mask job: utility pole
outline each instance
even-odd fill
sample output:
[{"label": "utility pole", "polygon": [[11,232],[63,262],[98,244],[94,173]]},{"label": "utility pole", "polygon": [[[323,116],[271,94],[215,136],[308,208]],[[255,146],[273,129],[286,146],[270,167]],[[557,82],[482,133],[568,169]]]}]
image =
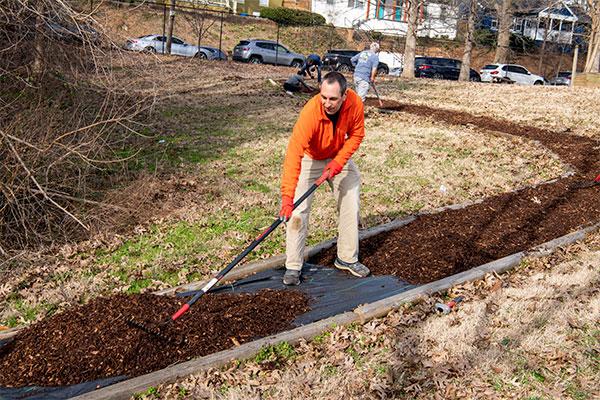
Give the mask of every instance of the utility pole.
[{"label": "utility pole", "polygon": [[577,66],[579,47],[579,45],[576,45],[575,47],[573,59],[571,79],[570,84],[571,88],[575,88],[575,81]]},{"label": "utility pole", "polygon": [[163,2],[163,19],[162,34],[163,40],[161,50],[161,52],[164,56],[165,52],[165,43],[166,23],[166,3]]},{"label": "utility pole", "polygon": [[275,46],[276,52],[275,65],[278,65],[278,56],[279,40],[280,26],[278,22],[277,25],[277,30],[276,43],[277,41],[276,48]]},{"label": "utility pole", "polygon": [[219,44],[219,50],[221,53],[222,49],[222,43],[223,25],[224,14],[222,11],[220,14],[220,25]]},{"label": "utility pole", "polygon": [[171,54],[172,41],[174,22],[175,16],[175,10],[176,0],[171,0],[170,2],[169,19],[168,32],[167,37],[166,48],[166,52],[167,54]]}]

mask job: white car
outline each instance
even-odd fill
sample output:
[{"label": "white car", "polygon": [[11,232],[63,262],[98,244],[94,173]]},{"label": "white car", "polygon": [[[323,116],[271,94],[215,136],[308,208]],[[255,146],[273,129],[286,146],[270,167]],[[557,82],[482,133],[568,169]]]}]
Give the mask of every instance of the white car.
[{"label": "white car", "polygon": [[490,64],[483,67],[480,72],[482,82],[508,82],[523,85],[544,85],[544,78],[541,76],[533,74],[524,67],[520,65],[510,64]]},{"label": "white car", "polygon": [[[197,46],[185,43],[182,39],[172,36],[171,54],[176,55],[212,60],[226,60],[227,56],[223,52],[218,49],[206,46]],[[163,53],[166,49],[166,37],[158,34],[142,36],[134,39],[128,39],[125,44],[125,49],[135,51],[139,51],[153,53]]]}]

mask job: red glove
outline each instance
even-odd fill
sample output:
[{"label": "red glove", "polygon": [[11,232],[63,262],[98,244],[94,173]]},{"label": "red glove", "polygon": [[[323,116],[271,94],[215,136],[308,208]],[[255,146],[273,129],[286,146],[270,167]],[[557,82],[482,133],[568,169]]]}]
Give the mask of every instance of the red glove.
[{"label": "red glove", "polygon": [[331,160],[326,166],[323,171],[323,173],[328,173],[328,179],[330,179],[341,172],[343,168],[344,167],[334,160]]},{"label": "red glove", "polygon": [[280,213],[280,219],[284,222],[286,222],[291,218],[294,206],[293,203],[293,198],[289,196],[285,195],[282,195],[282,199],[281,204],[282,202]]}]

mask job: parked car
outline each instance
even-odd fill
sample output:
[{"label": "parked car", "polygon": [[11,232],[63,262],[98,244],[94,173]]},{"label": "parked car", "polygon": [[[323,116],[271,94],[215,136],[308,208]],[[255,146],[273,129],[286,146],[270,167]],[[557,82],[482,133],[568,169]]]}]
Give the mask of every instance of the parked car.
[{"label": "parked car", "polygon": [[90,42],[95,44],[99,44],[101,40],[101,34],[89,25],[81,23],[79,24],[75,24],[54,19],[45,20],[46,24],[46,28],[51,37],[70,43],[80,44],[84,42]]},{"label": "parked car", "polygon": [[264,63],[269,64],[285,65],[299,68],[305,63],[305,57],[301,54],[293,52],[284,46],[274,41],[269,40],[251,39],[246,40],[241,40],[234,48],[232,54],[233,60],[258,64]]},{"label": "parked car", "polygon": [[[459,79],[460,71],[462,63],[461,61],[455,59],[436,57],[415,57],[415,77],[438,79],[457,80]],[[478,82],[482,80],[478,72],[470,68],[469,80],[473,82]]]},{"label": "parked car", "polygon": [[[178,37],[172,36],[171,54],[211,60],[227,60],[227,55],[218,49],[206,46],[197,46],[186,43]],[[128,39],[125,44],[126,50],[139,51],[153,53],[161,53],[166,52],[166,44],[167,38],[161,34],[144,35],[134,39]]]},{"label": "parked car", "polygon": [[[343,72],[349,72],[354,70],[354,67],[351,62],[352,57],[360,52],[359,50],[339,49],[330,49],[323,57],[322,61],[324,66],[336,71]],[[386,63],[380,62],[378,66],[378,74],[388,74],[390,70]]]},{"label": "parked car", "polygon": [[524,67],[520,65],[510,64],[490,64],[483,67],[480,72],[481,74],[481,80],[484,82],[508,82],[523,85],[544,85],[544,78],[541,76],[533,74]]},{"label": "parked car", "polygon": [[563,85],[569,86],[571,83],[571,78],[572,74],[571,71],[560,71],[556,76],[549,80],[548,84],[553,85]]}]

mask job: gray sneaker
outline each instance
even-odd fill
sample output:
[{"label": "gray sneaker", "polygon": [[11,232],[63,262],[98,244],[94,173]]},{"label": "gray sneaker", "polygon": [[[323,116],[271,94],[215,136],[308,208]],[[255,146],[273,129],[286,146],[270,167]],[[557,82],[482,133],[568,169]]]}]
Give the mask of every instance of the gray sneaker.
[{"label": "gray sneaker", "polygon": [[296,286],[300,284],[300,279],[301,271],[297,270],[296,270],[287,269],[283,277],[283,284],[285,285],[292,286]]},{"label": "gray sneaker", "polygon": [[370,270],[360,262],[348,263],[343,261],[336,257],[334,264],[336,268],[349,271],[352,275],[363,278],[368,276],[370,274]]}]

